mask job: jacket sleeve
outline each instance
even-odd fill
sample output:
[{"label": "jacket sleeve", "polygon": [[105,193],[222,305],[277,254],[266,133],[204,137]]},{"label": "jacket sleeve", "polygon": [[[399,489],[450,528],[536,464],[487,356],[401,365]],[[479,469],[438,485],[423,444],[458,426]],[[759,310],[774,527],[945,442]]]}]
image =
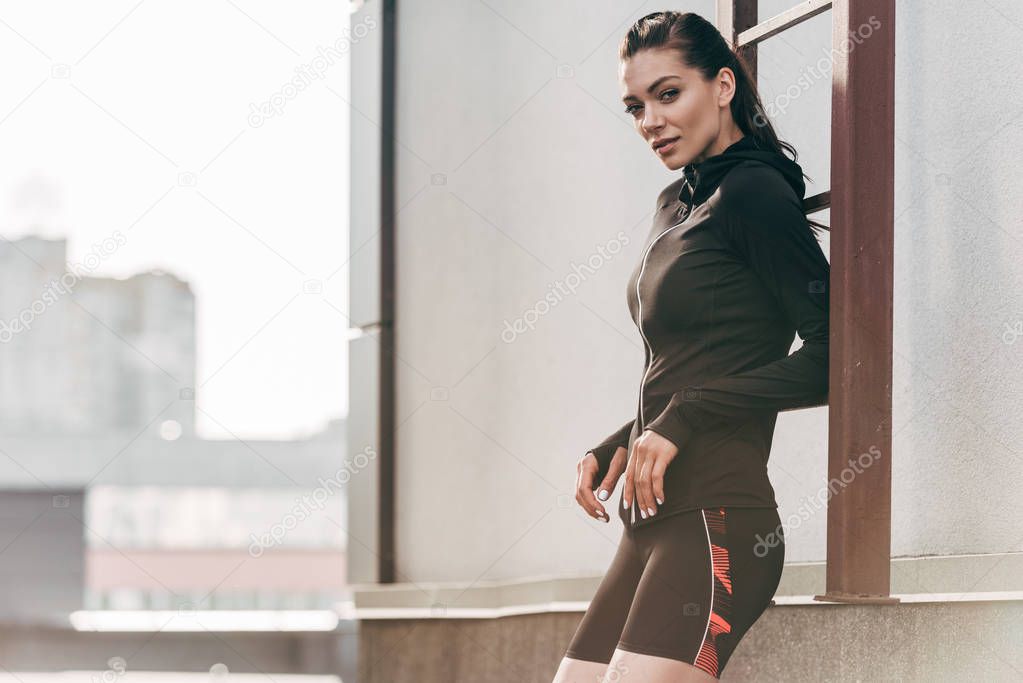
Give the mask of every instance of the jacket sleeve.
[{"label": "jacket sleeve", "polygon": [[830,266],[810,228],[797,197],[778,172],[766,169],[754,174],[761,184],[744,188],[740,196],[733,195],[722,216],[723,233],[726,240],[759,277],[802,340],[802,347],[787,356],[750,370],[716,378],[701,385],[684,387],[674,394],[663,411],[645,427],[670,440],[681,450],[692,434],[724,419],[748,417],[763,411],[781,411],[827,404],[829,360],[829,294]]},{"label": "jacket sleeve", "polygon": [[592,481],[594,491],[608,474],[610,463],[618,447],[627,448],[632,429],[634,425],[635,419],[628,422],[598,445],[588,451],[593,453],[599,465],[598,473]]}]

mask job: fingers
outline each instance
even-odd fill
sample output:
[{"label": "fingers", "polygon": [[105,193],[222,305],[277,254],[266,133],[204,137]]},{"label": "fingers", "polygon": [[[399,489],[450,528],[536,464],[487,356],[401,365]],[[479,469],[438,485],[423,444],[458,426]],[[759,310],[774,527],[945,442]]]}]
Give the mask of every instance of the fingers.
[{"label": "fingers", "polygon": [[609,518],[606,511],[603,506],[596,498],[587,485],[578,492],[577,500],[589,516],[604,522],[609,522]]},{"label": "fingers", "polygon": [[636,472],[634,486],[637,504],[640,509],[640,515],[644,519],[655,515],[664,500],[663,481],[663,476],[670,459],[667,455],[647,443],[637,440],[635,447]]},{"label": "fingers", "polygon": [[627,472],[630,494],[629,505],[631,506],[634,499],[640,515],[644,519],[650,515],[649,510],[650,506],[649,501],[650,497],[648,488],[650,453],[640,437],[633,445],[632,455]]},{"label": "fingers", "polygon": [[576,501],[590,516],[601,521],[609,522],[609,518],[603,506],[595,497],[592,488],[593,479],[599,467],[594,455],[590,452],[581,460],[577,466]]},{"label": "fingers", "polygon": [[668,465],[667,459],[659,455],[657,457],[647,458],[647,468],[650,472],[646,486],[643,487],[644,498],[647,502],[647,516],[654,516],[660,508],[658,506],[664,504],[664,471]]},{"label": "fingers", "polygon": [[669,461],[663,458],[657,458],[651,471],[651,481],[652,493],[658,505],[663,505],[665,499],[664,488],[664,474],[667,468]]},{"label": "fingers", "polygon": [[606,501],[614,489],[621,474],[625,467],[627,455],[627,449],[623,447],[618,447],[609,466],[609,471],[601,483],[597,493],[597,498],[602,501]]},{"label": "fingers", "polygon": [[636,451],[634,445],[633,451],[626,464],[624,473],[625,477],[623,487],[622,501],[624,510],[632,506],[635,496],[634,488]]},{"label": "fingers", "polygon": [[647,453],[641,452],[641,462],[637,462],[638,473],[635,485],[635,491],[637,503],[641,517],[646,518],[654,515],[656,511],[653,502],[652,490],[650,477],[653,460]]}]

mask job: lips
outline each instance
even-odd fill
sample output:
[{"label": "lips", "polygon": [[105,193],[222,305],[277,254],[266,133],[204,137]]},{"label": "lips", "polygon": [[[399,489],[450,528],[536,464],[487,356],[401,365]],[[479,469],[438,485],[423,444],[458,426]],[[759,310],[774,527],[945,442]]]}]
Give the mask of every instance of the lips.
[{"label": "lips", "polygon": [[675,137],[671,138],[668,138],[656,140],[653,144],[654,150],[659,152],[663,149],[669,147],[677,141],[680,137]]}]

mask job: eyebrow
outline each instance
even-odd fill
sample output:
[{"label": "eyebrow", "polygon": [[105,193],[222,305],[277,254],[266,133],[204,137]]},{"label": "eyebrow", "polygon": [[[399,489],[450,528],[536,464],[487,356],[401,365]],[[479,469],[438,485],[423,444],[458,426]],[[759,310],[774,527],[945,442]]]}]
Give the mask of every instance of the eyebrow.
[{"label": "eyebrow", "polygon": [[[670,75],[662,76],[653,82],[647,89],[647,93],[652,93],[660,84],[666,80],[674,78],[680,78],[679,76],[672,74]],[[627,95],[622,98],[623,102],[632,99],[638,99],[633,95]]]}]

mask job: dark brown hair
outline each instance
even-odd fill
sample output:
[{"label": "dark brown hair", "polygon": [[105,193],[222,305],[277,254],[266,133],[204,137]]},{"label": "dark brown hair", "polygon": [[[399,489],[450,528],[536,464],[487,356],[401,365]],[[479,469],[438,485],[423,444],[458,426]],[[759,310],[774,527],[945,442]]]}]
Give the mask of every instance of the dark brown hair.
[{"label": "dark brown hair", "polygon": [[[756,84],[744,59],[734,51],[714,25],[699,15],[691,12],[661,11],[649,14],[636,21],[619,44],[619,60],[625,61],[641,50],[654,48],[673,49],[677,51],[683,64],[699,71],[705,80],[714,79],[722,68],[729,67],[735,75],[736,91],[730,103],[731,114],[736,124],[744,134],[752,137],[760,149],[772,150],[780,154],[789,153],[794,162],[798,155],[793,145],[779,139],[764,109]],[[828,230],[828,226],[807,218],[809,225]]]}]

